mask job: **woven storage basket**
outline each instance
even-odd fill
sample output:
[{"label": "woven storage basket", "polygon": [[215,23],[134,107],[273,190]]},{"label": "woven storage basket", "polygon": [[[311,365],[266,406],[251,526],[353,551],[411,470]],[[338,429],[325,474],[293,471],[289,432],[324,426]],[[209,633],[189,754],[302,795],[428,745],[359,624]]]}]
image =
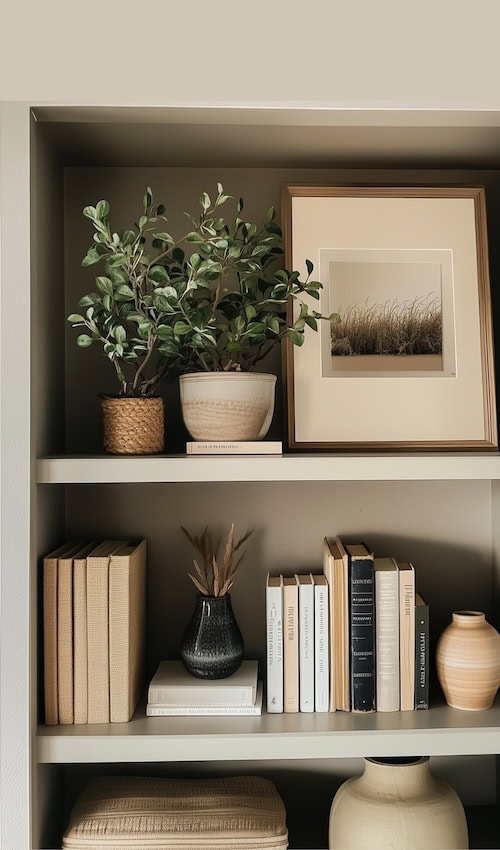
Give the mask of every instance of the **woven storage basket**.
[{"label": "woven storage basket", "polygon": [[63,850],[148,850],[152,848],[159,850],[202,850],[206,848],[225,850],[238,850],[245,847],[254,850],[283,850],[288,847],[285,806],[272,782],[258,777],[239,777],[191,780],[120,776],[114,777],[101,777],[91,781],[75,804],[63,840]]},{"label": "woven storage basket", "polygon": [[162,398],[106,398],[101,401],[103,419],[104,447],[106,451],[115,454],[137,455],[144,454],[153,454],[163,451],[164,445],[164,406]]}]

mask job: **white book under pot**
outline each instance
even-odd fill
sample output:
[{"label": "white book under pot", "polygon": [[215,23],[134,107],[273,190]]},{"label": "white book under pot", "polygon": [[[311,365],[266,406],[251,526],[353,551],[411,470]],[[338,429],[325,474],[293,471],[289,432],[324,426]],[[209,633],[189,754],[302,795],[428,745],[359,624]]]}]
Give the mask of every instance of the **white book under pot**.
[{"label": "white book under pot", "polygon": [[314,712],[315,685],[314,676],[314,584],[311,574],[296,576],[299,592],[299,704],[301,712]]},{"label": "white book under pot", "polygon": [[195,441],[187,442],[186,447],[186,455],[277,455],[282,454],[282,441],[263,441]]},{"label": "white book under pot", "polygon": [[253,707],[256,701],[258,680],[258,664],[256,660],[244,660],[236,672],[226,678],[214,680],[199,679],[190,674],[180,660],[164,660],[160,664],[148,688],[148,705],[152,707],[158,705],[165,707],[189,706],[194,708],[199,707]]},{"label": "white book under pot", "polygon": [[384,712],[398,711],[400,707],[399,614],[399,573],[396,561],[389,557],[374,559],[375,581],[376,638],[376,701],[377,711]]}]

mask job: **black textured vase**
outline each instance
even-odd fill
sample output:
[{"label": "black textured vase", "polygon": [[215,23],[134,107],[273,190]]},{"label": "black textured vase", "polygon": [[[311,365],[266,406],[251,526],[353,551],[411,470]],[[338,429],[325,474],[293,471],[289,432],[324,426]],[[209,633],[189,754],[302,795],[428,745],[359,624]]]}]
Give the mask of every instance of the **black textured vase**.
[{"label": "black textured vase", "polygon": [[181,658],[187,670],[196,677],[206,679],[219,679],[228,677],[238,669],[243,659],[244,641],[233,612],[230,594],[220,597],[208,597],[199,595],[196,600],[194,612],[183,637],[181,648]]}]

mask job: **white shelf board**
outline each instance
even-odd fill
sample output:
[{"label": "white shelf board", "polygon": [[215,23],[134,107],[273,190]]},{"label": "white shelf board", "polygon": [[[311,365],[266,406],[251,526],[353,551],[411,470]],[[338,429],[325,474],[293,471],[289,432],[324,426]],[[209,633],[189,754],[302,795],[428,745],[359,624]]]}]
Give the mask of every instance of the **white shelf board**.
[{"label": "white shelf board", "polygon": [[294,454],[274,456],[215,456],[205,457],[178,455],[174,456],[122,457],[96,456],[54,457],[42,458],[37,461],[37,482],[45,484],[208,482],[322,481],[389,480],[489,480],[500,479],[500,455],[496,452],[485,453],[365,454]]},{"label": "white shelf board", "polygon": [[260,717],[145,717],[144,706],[140,706],[130,723],[39,727],[37,753],[39,763],[171,762],[176,761],[274,760],[429,755],[434,756],[491,754],[500,751],[500,702],[490,710],[479,712],[462,711],[441,705],[427,711],[380,713],[361,715],[339,712],[332,714],[264,714]]}]

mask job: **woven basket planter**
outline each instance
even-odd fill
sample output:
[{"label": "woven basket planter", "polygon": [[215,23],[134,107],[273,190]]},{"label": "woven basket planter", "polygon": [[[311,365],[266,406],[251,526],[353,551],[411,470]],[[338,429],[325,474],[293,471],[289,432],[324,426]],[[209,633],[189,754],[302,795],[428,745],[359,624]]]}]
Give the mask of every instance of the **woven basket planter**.
[{"label": "woven basket planter", "polygon": [[162,398],[111,398],[102,399],[101,403],[103,416],[104,448],[108,453],[129,455],[154,454],[163,451],[164,445],[164,407]]}]

